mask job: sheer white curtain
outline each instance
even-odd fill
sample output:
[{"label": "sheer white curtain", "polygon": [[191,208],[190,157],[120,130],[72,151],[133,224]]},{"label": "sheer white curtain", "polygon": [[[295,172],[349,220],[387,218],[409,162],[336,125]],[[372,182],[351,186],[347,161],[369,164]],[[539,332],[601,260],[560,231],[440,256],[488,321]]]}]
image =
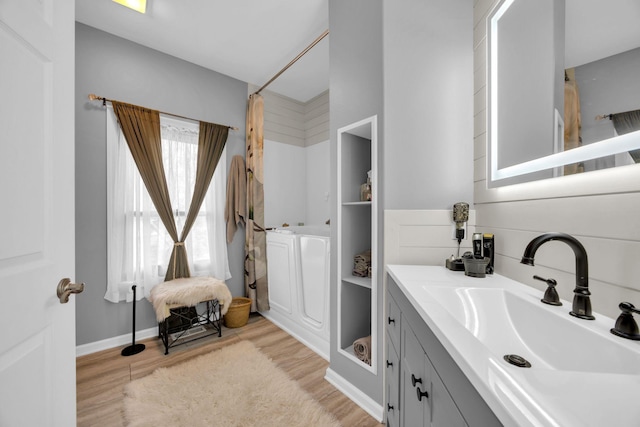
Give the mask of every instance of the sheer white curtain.
[{"label": "sheer white curtain", "polygon": [[[148,297],[152,287],[163,281],[173,244],[158,215],[140,177],[112,109],[107,107],[107,202],[108,270],[106,299],[112,302],[132,300],[132,285],[137,284],[137,298]],[[209,275],[226,281],[231,277],[228,262],[224,217],[226,157],[224,152],[215,172],[200,213],[185,243],[192,275],[197,276]],[[161,117],[163,161],[177,228],[180,234],[191,200],[195,181],[198,137],[198,125],[184,121]]]}]

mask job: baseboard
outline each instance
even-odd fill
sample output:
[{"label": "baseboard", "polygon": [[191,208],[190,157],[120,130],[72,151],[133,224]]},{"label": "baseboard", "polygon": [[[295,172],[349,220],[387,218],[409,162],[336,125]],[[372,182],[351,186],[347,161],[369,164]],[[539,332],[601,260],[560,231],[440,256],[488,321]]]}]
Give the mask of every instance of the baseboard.
[{"label": "baseboard", "polygon": [[[76,349],[76,357],[87,355],[100,351],[116,347],[128,345],[132,343],[132,338],[131,333],[127,334],[77,346]],[[136,332],[136,341],[139,339],[145,339],[154,337],[158,337],[158,326]]]},{"label": "baseboard", "polygon": [[383,422],[383,413],[384,415],[383,407],[341,376],[330,368],[328,368],[325,375],[325,379],[339,390],[379,422]]}]

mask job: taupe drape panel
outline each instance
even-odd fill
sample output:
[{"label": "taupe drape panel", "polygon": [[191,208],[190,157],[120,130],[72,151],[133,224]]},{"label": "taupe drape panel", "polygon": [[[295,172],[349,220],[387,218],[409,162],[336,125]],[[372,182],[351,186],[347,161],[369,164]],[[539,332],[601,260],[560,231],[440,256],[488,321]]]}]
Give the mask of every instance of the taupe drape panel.
[{"label": "taupe drape panel", "polygon": [[[219,160],[221,156],[227,140],[229,127],[205,122],[200,122],[199,136],[197,158],[196,181],[192,199],[179,242],[184,242],[192,227],[197,217]],[[165,281],[181,277],[190,277],[187,254],[184,245],[174,245],[166,275]]]},{"label": "taupe drape panel", "polygon": [[253,94],[249,98],[246,121],[246,157],[247,179],[247,203],[248,217],[246,221],[245,234],[245,290],[248,297],[252,299],[251,311],[263,311],[269,309],[269,304],[267,276],[266,231],[264,227],[264,197],[263,184],[264,180],[263,167],[263,97],[258,94]]},{"label": "taupe drape panel", "polygon": [[157,211],[167,231],[174,242],[174,246],[165,278],[165,281],[183,277],[191,277],[184,242],[196,218],[225,145],[228,134],[228,127],[204,122],[200,122],[196,177],[196,183],[190,207],[180,240],[178,237],[170,200],[162,158],[162,149],[159,112],[130,104],[112,101],[113,108],[128,145],[146,188]]},{"label": "taupe drape panel", "polygon": [[159,112],[130,104],[112,101],[113,108],[130,150],[145,186],[160,217],[171,238],[176,242],[178,241],[177,230],[173,217],[171,203],[167,186],[162,158],[162,153]]},{"label": "taupe drape panel", "polygon": [[[640,109],[626,112],[614,114],[610,115],[617,133],[620,135],[640,130]],[[635,163],[640,163],[640,150],[634,150],[629,152]]]}]

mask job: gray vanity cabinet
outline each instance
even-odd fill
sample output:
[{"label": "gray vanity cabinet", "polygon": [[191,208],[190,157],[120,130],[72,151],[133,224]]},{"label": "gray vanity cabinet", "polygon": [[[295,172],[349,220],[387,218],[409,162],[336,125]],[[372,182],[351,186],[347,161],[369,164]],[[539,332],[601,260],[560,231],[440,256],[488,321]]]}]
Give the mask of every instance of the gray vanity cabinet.
[{"label": "gray vanity cabinet", "polygon": [[385,389],[386,402],[385,406],[387,423],[388,427],[400,427],[400,361],[399,354],[401,319],[400,309],[392,298],[387,298],[385,326],[386,324],[385,345],[386,355],[385,368],[386,390]]},{"label": "gray vanity cabinet", "polygon": [[439,377],[418,339],[409,324],[405,321],[402,328],[402,344],[401,369],[402,373],[401,386],[402,421],[404,426],[463,427],[467,426],[463,418]]},{"label": "gray vanity cabinet", "polygon": [[387,356],[386,361],[386,391],[387,401],[385,406],[387,413],[387,426],[392,427],[400,427],[400,421],[400,361],[398,353],[387,336],[386,345],[386,352]]},{"label": "gray vanity cabinet", "polygon": [[386,392],[387,426],[423,427],[463,427],[472,426],[490,427],[502,425],[488,406],[390,276],[387,276],[386,311],[385,319],[386,331],[387,368],[385,372]]}]

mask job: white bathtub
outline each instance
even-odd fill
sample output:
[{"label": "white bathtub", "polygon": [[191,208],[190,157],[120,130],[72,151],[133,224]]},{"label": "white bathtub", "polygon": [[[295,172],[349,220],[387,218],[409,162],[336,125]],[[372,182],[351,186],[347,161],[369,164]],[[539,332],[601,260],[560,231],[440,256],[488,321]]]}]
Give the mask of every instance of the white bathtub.
[{"label": "white bathtub", "polygon": [[329,360],[329,281],[330,231],[329,226],[296,226],[267,232],[267,256],[268,278],[270,310],[260,313],[265,317],[283,329],[327,360]]}]

